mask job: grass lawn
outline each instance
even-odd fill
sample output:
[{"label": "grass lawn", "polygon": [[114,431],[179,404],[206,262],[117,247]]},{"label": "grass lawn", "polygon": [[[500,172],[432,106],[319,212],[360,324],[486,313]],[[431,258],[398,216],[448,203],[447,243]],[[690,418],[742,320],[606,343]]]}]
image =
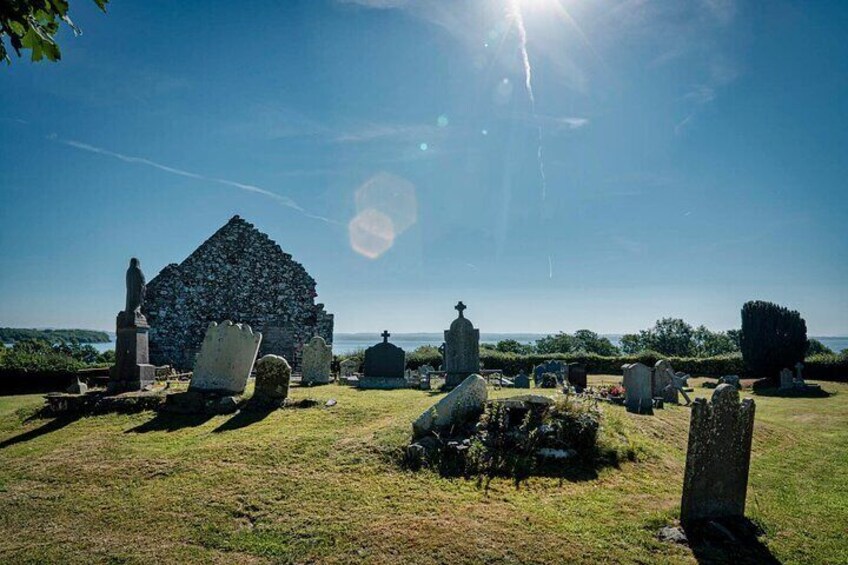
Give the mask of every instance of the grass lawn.
[{"label": "grass lawn", "polygon": [[[0,562],[231,563],[301,562],[338,563],[682,563],[708,560],[685,546],[659,542],[656,531],[678,517],[690,409],[673,406],[649,416],[628,415],[622,407],[603,405],[602,442],[634,455],[635,459],[574,480],[534,477],[525,482],[446,479],[431,471],[408,472],[397,464],[409,437],[411,421],[439,397],[424,391],[362,391],[331,385],[309,389],[292,388],[292,398],[338,399],[337,406],[278,410],[260,419],[243,415],[206,418],[158,417],[153,413],[97,416],[71,421],[27,420],[43,402],[40,396],[0,397]],[[791,563],[848,563],[848,384],[820,383],[833,396],[817,399],[754,396],[757,407],[747,513],[765,532],[761,541],[779,562]],[[491,391],[490,396],[512,396],[520,391]],[[711,394],[694,380],[697,396]],[[592,376],[590,383],[617,378]]]}]

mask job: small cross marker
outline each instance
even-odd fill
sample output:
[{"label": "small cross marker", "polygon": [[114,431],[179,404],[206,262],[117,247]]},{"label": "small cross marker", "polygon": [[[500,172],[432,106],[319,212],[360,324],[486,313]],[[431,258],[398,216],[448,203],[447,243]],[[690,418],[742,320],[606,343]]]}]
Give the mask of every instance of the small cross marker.
[{"label": "small cross marker", "polygon": [[384,330],[384,331],[381,335],[382,338],[383,336],[383,343],[387,343],[389,338],[391,334],[386,330]]},{"label": "small cross marker", "polygon": [[462,301],[459,301],[455,308],[459,313],[459,317],[462,318],[464,317],[463,311],[467,308],[463,303]]}]

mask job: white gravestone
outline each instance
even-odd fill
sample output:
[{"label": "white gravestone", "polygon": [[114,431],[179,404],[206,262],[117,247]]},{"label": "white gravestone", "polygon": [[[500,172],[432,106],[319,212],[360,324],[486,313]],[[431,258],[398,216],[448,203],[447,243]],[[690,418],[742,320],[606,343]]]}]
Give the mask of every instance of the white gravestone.
[{"label": "white gravestone", "polygon": [[217,392],[231,394],[242,394],[255,361],[263,334],[253,331],[248,324],[235,324],[228,320],[220,324],[213,322],[209,325],[200,350],[190,384],[189,390],[205,392]]},{"label": "white gravestone", "polygon": [[330,381],[332,357],[332,347],[326,344],[325,340],[319,336],[314,336],[303,348],[301,363],[302,381],[303,384],[328,384]]}]

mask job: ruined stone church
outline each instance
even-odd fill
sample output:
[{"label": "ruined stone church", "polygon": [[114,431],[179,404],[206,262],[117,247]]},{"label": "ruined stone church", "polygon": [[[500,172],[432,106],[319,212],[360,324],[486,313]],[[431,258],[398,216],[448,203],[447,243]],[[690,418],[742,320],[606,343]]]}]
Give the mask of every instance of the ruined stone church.
[{"label": "ruined stone church", "polygon": [[208,324],[213,321],[229,320],[248,324],[263,334],[259,355],[270,353],[282,355],[294,365],[299,365],[301,347],[316,335],[323,337],[329,345],[333,341],[333,315],[326,313],[323,303],[316,303],[316,282],[303,267],[266,235],[238,216],[234,216],[180,264],[170,264],[149,282],[143,311],[150,325],[149,339],[150,362],[157,365],[169,364],[180,369],[192,369]]}]

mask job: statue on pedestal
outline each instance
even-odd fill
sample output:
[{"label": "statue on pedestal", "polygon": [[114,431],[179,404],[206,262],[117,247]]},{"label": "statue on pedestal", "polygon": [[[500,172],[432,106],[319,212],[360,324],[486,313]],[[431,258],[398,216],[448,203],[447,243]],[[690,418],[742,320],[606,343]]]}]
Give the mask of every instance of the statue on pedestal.
[{"label": "statue on pedestal", "polygon": [[125,309],[117,314],[116,325],[117,340],[116,345],[116,363],[110,370],[110,378],[107,391],[113,394],[141,390],[154,382],[155,367],[149,364],[148,333],[149,327],[141,309],[144,303],[146,287],[146,281],[137,258],[132,258],[126,273],[126,298]]}]

